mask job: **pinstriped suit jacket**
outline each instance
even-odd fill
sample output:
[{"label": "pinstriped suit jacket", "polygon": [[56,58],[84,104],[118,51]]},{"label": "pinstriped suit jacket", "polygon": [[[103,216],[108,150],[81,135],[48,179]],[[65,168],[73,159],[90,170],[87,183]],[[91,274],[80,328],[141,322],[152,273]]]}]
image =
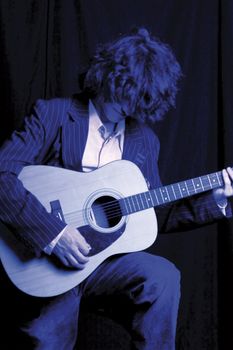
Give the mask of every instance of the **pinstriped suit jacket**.
[{"label": "pinstriped suit jacket", "polygon": [[[58,166],[80,171],[82,157],[88,133],[88,100],[80,95],[72,98],[45,100],[38,100],[33,109],[30,117],[26,117],[23,129],[13,133],[11,139],[6,141],[0,151],[0,219],[11,228],[16,235],[34,250],[40,250],[50,243],[65,226],[65,224],[48,212],[30,192],[26,191],[17,176],[23,167],[32,164],[44,164]],[[211,195],[207,193],[201,196],[196,196],[192,199],[161,207],[156,210],[160,231],[167,232],[181,230],[211,222],[218,218],[223,216],[217,207]],[[152,189],[161,185],[159,175],[157,162],[159,151],[159,141],[153,131],[148,127],[132,120],[126,124],[123,158],[131,161],[137,164],[150,184]]]}]

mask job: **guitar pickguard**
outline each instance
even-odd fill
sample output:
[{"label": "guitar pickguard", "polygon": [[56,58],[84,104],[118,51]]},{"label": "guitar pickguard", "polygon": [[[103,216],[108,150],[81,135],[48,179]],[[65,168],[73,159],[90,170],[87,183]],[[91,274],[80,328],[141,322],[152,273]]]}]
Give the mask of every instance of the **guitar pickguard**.
[{"label": "guitar pickguard", "polygon": [[91,227],[88,225],[80,227],[78,229],[83,236],[85,237],[86,241],[90,244],[91,248],[89,255],[89,256],[93,256],[102,251],[108,247],[114,242],[123,234],[125,230],[126,224],[124,224],[121,228],[116,230],[115,232],[107,233],[100,232],[95,230]]}]

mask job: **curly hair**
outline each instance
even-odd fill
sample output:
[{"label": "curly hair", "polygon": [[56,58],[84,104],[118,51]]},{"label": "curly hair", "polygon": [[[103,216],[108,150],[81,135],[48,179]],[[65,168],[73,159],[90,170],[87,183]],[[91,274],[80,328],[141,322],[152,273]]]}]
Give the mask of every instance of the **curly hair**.
[{"label": "curly hair", "polygon": [[84,91],[90,96],[94,97],[99,95],[103,97],[105,101],[121,103],[123,100],[127,107],[127,114],[143,122],[147,121],[154,122],[162,119],[164,115],[170,108],[175,106],[175,99],[177,92],[177,83],[182,75],[180,66],[168,45],[162,43],[157,39],[151,36],[145,28],[140,28],[128,35],[121,37],[115,41],[106,44],[98,48],[90,64],[84,80]]}]

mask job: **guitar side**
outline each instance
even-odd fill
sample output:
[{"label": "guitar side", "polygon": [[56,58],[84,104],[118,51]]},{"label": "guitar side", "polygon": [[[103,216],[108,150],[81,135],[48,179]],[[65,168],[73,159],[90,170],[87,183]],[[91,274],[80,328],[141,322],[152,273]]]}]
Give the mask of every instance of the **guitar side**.
[{"label": "guitar side", "polygon": [[[27,294],[41,297],[54,296],[65,292],[79,284],[86,278],[106,259],[112,255],[137,251],[145,249],[153,243],[157,234],[157,222],[153,207],[123,218],[119,225],[124,232],[107,247],[90,257],[88,262],[83,270],[75,270],[66,268],[54,263],[51,258],[43,254],[40,258],[28,257],[23,247],[4,226],[0,227],[0,254],[3,265],[9,277],[16,286]],[[116,195],[116,198],[122,198],[142,192],[148,189],[144,178],[137,166],[128,161],[120,160],[109,164],[91,173],[80,173],[65,169],[47,166],[29,166],[24,168],[19,176],[25,187],[34,194],[50,213],[51,209],[50,203],[55,200],[59,200],[64,218],[66,223],[79,227],[89,225],[87,208],[89,203],[100,195]],[[96,230],[95,238],[102,235],[109,237],[115,233],[115,227],[108,229]],[[95,243],[89,241],[90,245]]]}]

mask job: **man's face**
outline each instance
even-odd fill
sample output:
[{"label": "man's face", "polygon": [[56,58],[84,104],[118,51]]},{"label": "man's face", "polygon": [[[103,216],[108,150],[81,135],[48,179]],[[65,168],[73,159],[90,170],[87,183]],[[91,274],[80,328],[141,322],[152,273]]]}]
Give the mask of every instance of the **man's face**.
[{"label": "man's face", "polygon": [[101,107],[102,111],[101,116],[102,114],[102,121],[104,122],[108,122],[117,123],[122,120],[125,119],[126,115],[126,112],[124,108],[124,104],[121,104],[113,102],[104,102]]}]

